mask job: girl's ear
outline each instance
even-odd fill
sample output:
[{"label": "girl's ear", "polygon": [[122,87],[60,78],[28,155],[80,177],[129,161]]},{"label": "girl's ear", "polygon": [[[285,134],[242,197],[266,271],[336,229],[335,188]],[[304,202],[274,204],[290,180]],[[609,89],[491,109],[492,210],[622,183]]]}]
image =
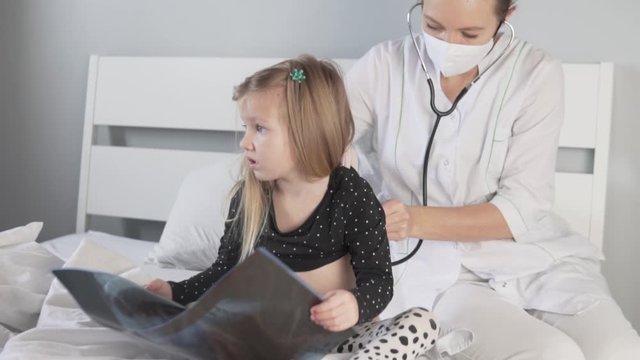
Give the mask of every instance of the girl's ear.
[{"label": "girl's ear", "polygon": [[516,6],[514,5],[509,8],[505,17],[505,20],[509,20],[511,16],[512,16],[516,9]]}]

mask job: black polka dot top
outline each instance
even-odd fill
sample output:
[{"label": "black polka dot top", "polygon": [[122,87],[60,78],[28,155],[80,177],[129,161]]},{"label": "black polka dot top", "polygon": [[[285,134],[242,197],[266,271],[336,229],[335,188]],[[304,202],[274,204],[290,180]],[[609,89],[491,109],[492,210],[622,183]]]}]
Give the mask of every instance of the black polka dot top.
[{"label": "black polka dot top", "polygon": [[[351,290],[357,300],[359,308],[359,323],[368,321],[376,316],[387,306],[393,295],[393,284],[388,241],[385,228],[385,217],[381,206],[368,183],[353,169],[339,167],[331,173],[327,191],[321,201],[312,214],[298,229],[284,233],[277,231],[272,209],[261,237],[256,245],[264,247],[274,254],[294,271],[299,272],[312,270],[332,262],[349,253],[356,280],[356,288]],[[220,278],[239,262],[241,244],[241,237],[231,229],[230,222],[227,222],[218,253],[218,257],[209,269],[179,283],[169,282],[172,288],[174,301],[185,304],[196,300]],[[229,218],[235,217],[240,195],[236,194],[232,200],[229,211]]]}]

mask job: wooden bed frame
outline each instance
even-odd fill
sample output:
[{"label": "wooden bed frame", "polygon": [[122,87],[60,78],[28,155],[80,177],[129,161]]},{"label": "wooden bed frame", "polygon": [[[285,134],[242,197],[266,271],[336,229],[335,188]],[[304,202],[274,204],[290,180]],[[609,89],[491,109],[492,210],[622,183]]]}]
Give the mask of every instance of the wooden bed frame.
[{"label": "wooden bed frame", "polygon": [[[91,215],[162,221],[166,220],[182,180],[189,171],[216,160],[231,156],[236,149],[230,149],[226,152],[194,151],[103,145],[96,144],[96,128],[101,127],[113,127],[197,130],[235,132],[241,129],[235,103],[231,99],[232,87],[249,74],[280,60],[271,58],[173,58],[151,57],[110,57],[90,56],[76,231],[85,232]],[[565,149],[575,149],[587,154],[590,172],[556,172],[556,211],[565,218],[574,229],[588,237],[598,247],[602,247],[605,216],[605,207],[613,85],[613,65],[609,63],[592,64],[564,64],[565,81],[566,115],[560,141],[561,152]],[[355,60],[336,60],[346,70]]]}]

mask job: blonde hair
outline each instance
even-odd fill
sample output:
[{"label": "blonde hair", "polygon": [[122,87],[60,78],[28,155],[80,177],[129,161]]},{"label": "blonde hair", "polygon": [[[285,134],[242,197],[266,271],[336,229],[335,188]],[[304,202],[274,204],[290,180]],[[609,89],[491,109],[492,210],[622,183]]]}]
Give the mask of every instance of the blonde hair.
[{"label": "blonde hair", "polygon": [[[234,89],[233,100],[241,103],[247,94],[278,88],[284,89],[284,101],[281,105],[282,120],[288,132],[288,137],[293,150],[296,165],[302,174],[310,179],[328,176],[336,168],[340,165],[342,157],[353,138],[354,124],[342,78],[338,66],[329,61],[317,59],[309,55],[304,55],[284,61],[259,71],[248,77]],[[239,231],[242,241],[240,262],[252,253],[265,226],[269,210],[273,183],[258,180],[245,162],[242,169],[242,178],[231,191],[232,196],[241,195],[236,215],[232,220],[232,228]],[[306,78],[301,81],[293,80],[290,74],[295,69],[302,69]]]}]

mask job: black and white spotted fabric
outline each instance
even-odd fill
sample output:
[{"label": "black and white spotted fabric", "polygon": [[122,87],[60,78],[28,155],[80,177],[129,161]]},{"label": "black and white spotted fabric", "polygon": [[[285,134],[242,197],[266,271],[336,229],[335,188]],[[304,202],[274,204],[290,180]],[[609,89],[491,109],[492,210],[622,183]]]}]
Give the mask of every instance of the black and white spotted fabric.
[{"label": "black and white spotted fabric", "polygon": [[[388,241],[386,233],[384,211],[368,183],[353,169],[338,167],[331,173],[326,193],[314,212],[299,228],[289,232],[278,232],[272,209],[264,231],[257,245],[268,249],[296,272],[313,270],[349,254],[356,279],[356,288],[351,290],[357,299],[359,310],[359,324],[369,321],[379,314],[388,304],[393,294],[392,276]],[[239,235],[227,222],[220,246],[217,260],[210,268],[187,280],[178,283],[170,282],[174,301],[185,304],[195,301],[238,262],[241,248]],[[239,194],[232,199],[229,214],[230,218],[234,217],[238,207]]]},{"label": "black and white spotted fabric", "polygon": [[375,360],[379,359],[402,360],[415,359],[435,345],[439,331],[439,327],[431,312],[422,308],[412,308],[394,317],[382,321],[365,323],[354,327],[356,334],[347,339],[335,348],[333,352],[344,353],[353,353],[349,360]]}]

